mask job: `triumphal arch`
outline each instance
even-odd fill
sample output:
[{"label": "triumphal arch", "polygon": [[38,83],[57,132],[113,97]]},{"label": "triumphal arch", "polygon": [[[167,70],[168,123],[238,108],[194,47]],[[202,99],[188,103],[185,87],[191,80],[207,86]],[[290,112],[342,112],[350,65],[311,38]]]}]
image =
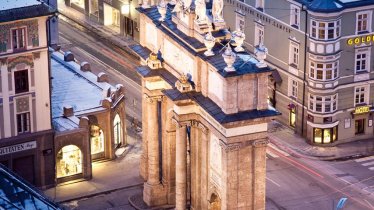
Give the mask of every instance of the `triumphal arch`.
[{"label": "triumphal arch", "polygon": [[143,66],[137,68],[142,78],[142,92],[144,96],[142,104],[143,143],[140,174],[145,179],[143,197],[146,204],[150,206],[175,205],[177,210],[192,209],[265,209],[265,186],[267,131],[267,122],[280,113],[268,106],[267,95],[268,77],[272,71],[264,62],[268,50],[261,44],[257,47],[255,55],[250,55],[241,47],[246,36],[240,30],[228,31],[222,15],[223,0],[213,0],[212,8],[207,8],[204,0],[197,0],[192,4],[191,0],[166,3],[162,1],[156,6],[144,1],[139,9],[140,15],[140,45],[130,46],[141,59]]}]

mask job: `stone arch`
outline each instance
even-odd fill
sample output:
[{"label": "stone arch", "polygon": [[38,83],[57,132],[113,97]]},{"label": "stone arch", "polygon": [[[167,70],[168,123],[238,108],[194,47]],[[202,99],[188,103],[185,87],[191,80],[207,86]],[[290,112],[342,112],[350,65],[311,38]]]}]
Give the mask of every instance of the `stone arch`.
[{"label": "stone arch", "polygon": [[114,143],[116,147],[121,146],[123,143],[123,135],[124,131],[123,127],[123,123],[122,121],[119,113],[115,113],[113,120],[113,131]]},{"label": "stone arch", "polygon": [[73,144],[69,144],[69,145],[62,146],[58,151],[56,155],[56,177],[59,178],[70,176],[83,173],[83,155],[82,151],[78,146]]}]

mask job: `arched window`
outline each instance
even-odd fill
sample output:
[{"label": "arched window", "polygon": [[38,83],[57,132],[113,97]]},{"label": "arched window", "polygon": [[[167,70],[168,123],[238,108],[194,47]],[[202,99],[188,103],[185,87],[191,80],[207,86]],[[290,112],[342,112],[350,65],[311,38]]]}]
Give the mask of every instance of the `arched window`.
[{"label": "arched window", "polygon": [[56,162],[57,178],[69,176],[77,174],[82,173],[82,155],[81,151],[77,146],[73,145],[69,145],[65,146],[57,153]]},{"label": "arched window", "polygon": [[122,131],[121,120],[118,114],[116,114],[114,118],[113,124],[114,142],[114,143],[116,147],[122,143]]},{"label": "arched window", "polygon": [[100,128],[99,126],[95,125],[91,125],[90,129],[91,135],[91,154],[97,154],[103,152],[104,152],[104,136],[103,132]]}]

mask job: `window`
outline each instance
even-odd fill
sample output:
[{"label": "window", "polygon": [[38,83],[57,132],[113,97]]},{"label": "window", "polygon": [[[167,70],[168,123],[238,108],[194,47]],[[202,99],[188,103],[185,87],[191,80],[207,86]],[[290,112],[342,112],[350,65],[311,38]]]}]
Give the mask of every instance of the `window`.
[{"label": "window", "polygon": [[290,111],[289,122],[290,126],[294,128],[295,128],[296,124],[296,115],[295,111],[296,109],[294,106]]},{"label": "window", "polygon": [[28,111],[27,113],[23,113],[19,114],[16,115],[17,125],[17,132],[20,133],[30,132],[30,114]]},{"label": "window", "polygon": [[82,173],[82,162],[83,164],[82,153],[81,151],[77,146],[73,145],[67,145],[62,148],[57,154],[56,159],[56,174],[57,178],[59,178],[73,175],[77,174]]},{"label": "window", "polygon": [[355,56],[355,72],[357,73],[368,72],[369,70],[370,54],[370,50],[367,48],[363,48],[359,49],[356,49]]},{"label": "window", "polygon": [[309,99],[309,109],[312,111],[319,113],[328,113],[333,112],[337,110],[337,94],[330,96],[318,96],[310,94]]},{"label": "window", "polygon": [[17,93],[28,92],[29,90],[28,74],[28,70],[22,70],[18,71],[15,71],[14,74],[15,91],[16,95]]},{"label": "window", "polygon": [[254,45],[257,46],[261,45],[259,44],[262,43],[263,45],[264,41],[264,26],[258,23],[256,23],[255,32],[255,41]]},{"label": "window", "polygon": [[310,61],[310,70],[309,77],[316,80],[333,80],[337,78],[338,76],[338,74],[339,62],[337,61],[330,63],[317,63],[313,61]]},{"label": "window", "polygon": [[311,21],[311,37],[322,40],[328,40],[335,39],[339,37],[340,37],[340,20],[333,21],[329,22],[323,22],[312,20]]},{"label": "window", "polygon": [[357,119],[359,120],[355,120],[355,135],[357,135],[364,134],[365,132],[365,119]]},{"label": "window", "polygon": [[11,31],[12,35],[12,46],[14,50],[25,50],[26,48],[26,39],[25,34],[26,36],[25,30],[26,32],[25,28],[21,28],[17,29],[14,29]]},{"label": "window", "polygon": [[294,5],[291,5],[290,23],[291,26],[298,29],[300,26],[300,8]]},{"label": "window", "polygon": [[290,44],[290,54],[289,59],[290,65],[296,68],[298,68],[299,64],[299,44],[295,42],[291,41]]},{"label": "window", "polygon": [[356,34],[360,34],[367,33],[371,32],[371,21],[370,23],[371,17],[371,11],[366,11],[364,12],[360,12],[356,14]]},{"label": "window", "polygon": [[256,0],[256,5],[255,6],[258,10],[263,11],[264,11],[264,6],[265,0]]},{"label": "window", "polygon": [[240,29],[243,33],[244,32],[245,24],[245,20],[243,15],[237,13],[236,16],[236,30]]},{"label": "window", "polygon": [[316,128],[312,129],[314,130],[313,142],[315,143],[319,143],[322,144],[331,143],[337,140],[337,126],[336,126],[332,128]]},{"label": "window", "polygon": [[296,99],[297,99],[298,91],[298,82],[296,80],[290,79],[289,82],[289,96],[294,97]]},{"label": "window", "polygon": [[355,106],[364,104],[368,104],[369,98],[369,88],[365,86],[361,87],[355,87]]}]

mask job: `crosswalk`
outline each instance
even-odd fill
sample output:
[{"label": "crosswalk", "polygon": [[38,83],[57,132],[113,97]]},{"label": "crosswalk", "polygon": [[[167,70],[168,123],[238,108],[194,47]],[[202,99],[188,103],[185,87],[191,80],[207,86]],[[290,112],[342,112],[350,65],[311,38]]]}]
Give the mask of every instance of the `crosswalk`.
[{"label": "crosswalk", "polygon": [[289,154],[282,150],[276,147],[274,144],[270,143],[269,142],[267,149],[267,155],[274,158],[279,158],[281,156],[290,156]]},{"label": "crosswalk", "polygon": [[370,156],[368,157],[357,159],[354,161],[362,165],[363,166],[368,167],[369,170],[374,170],[374,156]]}]

